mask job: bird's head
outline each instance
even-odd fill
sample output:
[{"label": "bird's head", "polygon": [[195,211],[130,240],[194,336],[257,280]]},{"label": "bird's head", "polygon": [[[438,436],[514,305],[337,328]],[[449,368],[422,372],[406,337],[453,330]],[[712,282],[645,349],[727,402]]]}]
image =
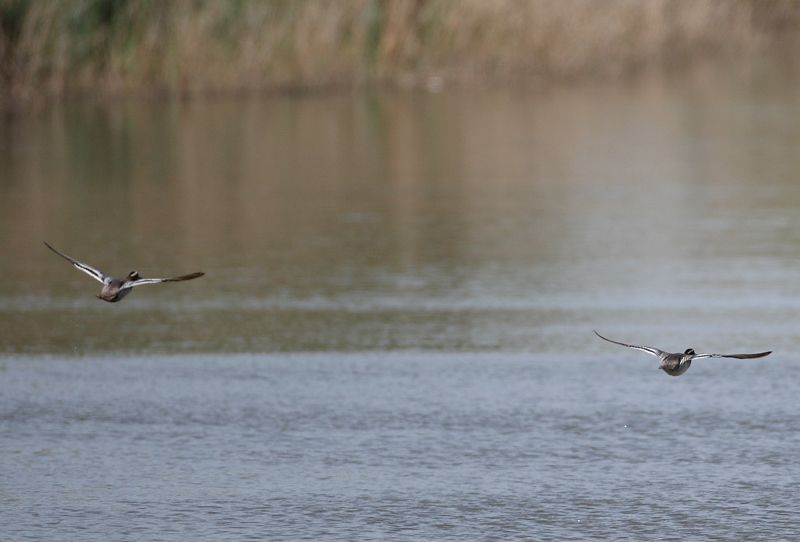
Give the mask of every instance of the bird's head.
[{"label": "bird's head", "polygon": [[690,348],[689,348],[685,350],[684,355],[694,356],[696,353],[694,349]]},{"label": "bird's head", "polygon": [[128,274],[127,279],[130,280],[138,280],[140,277],[139,273],[136,271],[132,271]]}]

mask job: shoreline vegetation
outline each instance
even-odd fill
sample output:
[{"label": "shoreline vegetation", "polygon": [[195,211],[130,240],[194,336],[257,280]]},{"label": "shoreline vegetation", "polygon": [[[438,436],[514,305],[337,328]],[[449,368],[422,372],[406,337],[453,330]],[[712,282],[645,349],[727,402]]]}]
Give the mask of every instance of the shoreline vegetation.
[{"label": "shoreline vegetation", "polygon": [[0,0],[0,97],[13,101],[80,95],[160,94],[186,96],[220,93],[309,90],[383,85],[437,88],[449,82],[530,79],[553,80],[586,77],[615,77],[651,69],[678,68],[701,59],[725,58],[737,62],[747,57],[800,51],[800,2],[791,0],[224,0]]}]

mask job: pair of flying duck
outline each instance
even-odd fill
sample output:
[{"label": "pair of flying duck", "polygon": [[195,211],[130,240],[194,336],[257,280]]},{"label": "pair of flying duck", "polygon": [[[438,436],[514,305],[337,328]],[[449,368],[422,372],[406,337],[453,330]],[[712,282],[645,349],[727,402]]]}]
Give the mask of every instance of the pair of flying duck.
[{"label": "pair of flying duck", "polygon": [[[204,272],[197,272],[170,278],[143,278],[135,271],[130,272],[125,278],[114,278],[57,250],[45,242],[44,244],[51,250],[68,261],[76,268],[102,283],[103,285],[97,297],[108,302],[117,302],[127,295],[135,286],[189,280],[203,276]],[[670,353],[653,347],[634,345],[611,340],[594,331],[597,336],[606,341],[645,352],[659,358],[659,368],[672,376],[678,376],[687,371],[694,360],[705,358],[727,358],[748,359],[759,358],[769,355],[771,351],[749,354],[698,354],[690,348],[681,353]]]}]

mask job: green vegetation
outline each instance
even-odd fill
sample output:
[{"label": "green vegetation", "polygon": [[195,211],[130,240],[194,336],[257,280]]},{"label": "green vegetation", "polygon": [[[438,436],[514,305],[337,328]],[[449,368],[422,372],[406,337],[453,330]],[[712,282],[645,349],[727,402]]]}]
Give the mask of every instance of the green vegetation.
[{"label": "green vegetation", "polygon": [[673,65],[698,56],[755,54],[771,47],[794,48],[800,19],[800,2],[791,0],[227,0],[0,0],[0,80],[6,96],[57,95],[70,92],[155,92],[186,93],[350,86],[373,82],[419,85],[432,76],[450,79],[529,76],[566,77],[590,74],[618,74],[648,66]]}]

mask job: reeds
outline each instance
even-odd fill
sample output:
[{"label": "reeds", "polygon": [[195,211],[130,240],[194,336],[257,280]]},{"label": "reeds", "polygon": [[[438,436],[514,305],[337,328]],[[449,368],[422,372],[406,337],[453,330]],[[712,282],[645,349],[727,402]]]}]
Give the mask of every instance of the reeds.
[{"label": "reeds", "polygon": [[751,54],[771,47],[794,48],[800,17],[800,2],[793,0],[105,0],[0,0],[0,78],[4,95],[62,94],[73,92],[165,92],[182,94],[358,85],[371,82],[415,84],[429,80],[528,76],[557,77],[624,73],[644,67],[681,63],[698,56]]}]

